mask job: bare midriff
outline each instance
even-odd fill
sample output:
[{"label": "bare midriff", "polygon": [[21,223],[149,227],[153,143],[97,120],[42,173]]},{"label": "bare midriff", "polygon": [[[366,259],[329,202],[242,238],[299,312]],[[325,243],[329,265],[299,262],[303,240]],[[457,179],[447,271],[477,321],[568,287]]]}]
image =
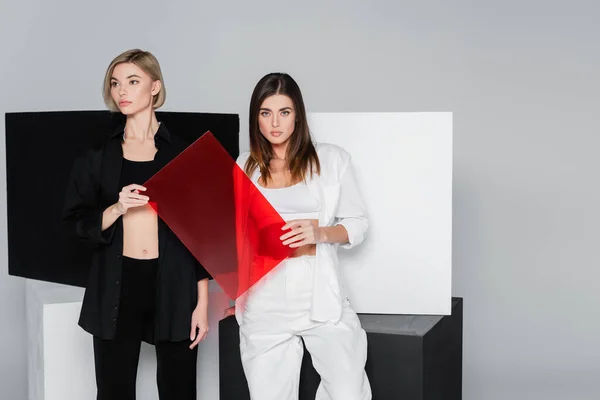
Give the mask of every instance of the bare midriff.
[{"label": "bare midriff", "polygon": [[156,213],[149,204],[144,206],[129,209],[123,217],[123,255],[127,257],[139,259],[151,259],[158,258],[159,253],[158,244],[158,217]]},{"label": "bare midriff", "polygon": [[292,258],[303,256],[312,256],[316,255],[316,244],[309,244],[300,247],[295,250],[290,257],[294,257]]}]

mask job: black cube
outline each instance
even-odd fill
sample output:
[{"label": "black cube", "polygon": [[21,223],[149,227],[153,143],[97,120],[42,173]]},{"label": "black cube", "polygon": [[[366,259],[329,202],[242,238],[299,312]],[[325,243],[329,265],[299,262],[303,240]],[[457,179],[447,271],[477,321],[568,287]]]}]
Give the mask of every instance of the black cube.
[{"label": "black cube", "polygon": [[[372,389],[374,400],[460,400],[462,396],[462,333],[463,303],[462,298],[452,298],[452,315],[443,316],[358,314],[363,328],[367,332],[368,342],[368,355],[366,370]],[[219,321],[220,400],[249,400],[248,385],[242,369],[239,347],[239,328],[234,316]],[[300,386],[300,400],[314,400],[320,379],[312,364],[310,354],[305,350],[301,369]]]}]

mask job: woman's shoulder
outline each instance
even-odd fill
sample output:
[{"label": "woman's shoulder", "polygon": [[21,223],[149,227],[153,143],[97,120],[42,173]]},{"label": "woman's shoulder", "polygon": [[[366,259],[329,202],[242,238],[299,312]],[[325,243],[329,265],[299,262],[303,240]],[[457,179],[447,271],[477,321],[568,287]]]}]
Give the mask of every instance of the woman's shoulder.
[{"label": "woman's shoulder", "polygon": [[76,161],[86,163],[99,163],[101,159],[108,141],[107,139],[103,139],[98,141],[94,142],[87,147],[80,151],[76,156]]},{"label": "woman's shoulder", "polygon": [[330,143],[323,142],[319,142],[314,144],[319,158],[324,160],[338,162],[347,162],[350,156],[348,152],[341,146]]},{"label": "woman's shoulder", "polygon": [[240,167],[244,168],[244,166],[247,160],[250,156],[250,151],[248,151],[240,153],[236,160],[236,162]]}]

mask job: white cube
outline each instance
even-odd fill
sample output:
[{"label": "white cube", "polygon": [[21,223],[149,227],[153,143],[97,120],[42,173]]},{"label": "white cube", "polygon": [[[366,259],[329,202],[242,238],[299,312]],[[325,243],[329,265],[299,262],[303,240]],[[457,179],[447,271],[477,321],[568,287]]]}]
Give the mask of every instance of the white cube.
[{"label": "white cube", "polygon": [[[26,291],[28,342],[29,400],[71,400],[92,399],[96,398],[96,390],[92,336],[78,326],[78,322],[84,290],[80,288],[45,282],[26,280]],[[209,336],[199,345],[198,358],[198,398],[219,399],[218,323],[224,309],[229,306],[229,300],[217,284],[212,280],[209,286]],[[156,384],[156,359],[154,347],[142,342],[137,381],[137,397],[146,400],[159,400]]]}]

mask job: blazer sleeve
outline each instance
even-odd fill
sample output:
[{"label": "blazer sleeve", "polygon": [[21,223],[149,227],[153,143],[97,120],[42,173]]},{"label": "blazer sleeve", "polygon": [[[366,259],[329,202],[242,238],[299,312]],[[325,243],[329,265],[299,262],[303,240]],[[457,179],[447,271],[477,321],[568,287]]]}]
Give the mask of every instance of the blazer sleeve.
[{"label": "blazer sleeve", "polygon": [[351,157],[347,152],[342,150],[341,155],[340,182],[340,192],[335,224],[344,226],[347,230],[349,242],[339,246],[342,248],[349,249],[363,242],[367,232],[369,224],[367,210],[355,178],[351,161]]},{"label": "blazer sleeve", "polygon": [[102,232],[102,222],[103,210],[100,203],[98,178],[100,166],[99,162],[93,160],[101,156],[91,151],[77,158],[73,166],[65,195],[62,217],[63,222],[68,234],[75,237],[82,242],[97,246],[107,245],[112,242],[116,223]]},{"label": "blazer sleeve", "polygon": [[198,282],[202,280],[207,279],[212,280],[213,278],[207,271],[201,263],[197,260],[195,260],[196,268],[196,279]]}]

